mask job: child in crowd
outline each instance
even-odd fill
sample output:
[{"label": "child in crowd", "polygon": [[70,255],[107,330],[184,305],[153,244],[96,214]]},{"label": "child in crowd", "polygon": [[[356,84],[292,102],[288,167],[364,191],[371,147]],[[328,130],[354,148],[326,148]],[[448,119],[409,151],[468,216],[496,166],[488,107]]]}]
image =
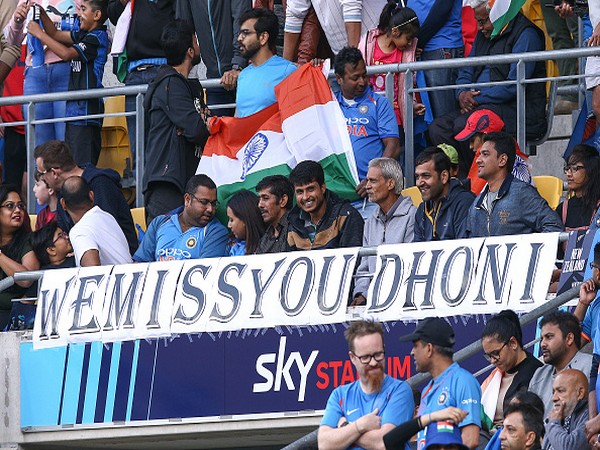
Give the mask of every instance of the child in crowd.
[{"label": "child in crowd", "polygon": [[49,223],[55,221],[57,212],[58,199],[53,189],[49,187],[45,180],[42,179],[37,171],[34,176],[35,182],[33,189],[34,195],[39,206],[47,205],[42,209],[40,210],[37,216],[35,227],[36,231],[40,229]]},{"label": "child in crowd", "polygon": [[[363,41],[359,44],[359,48],[363,54],[367,66],[411,62],[415,61],[416,39],[420,26],[415,12],[410,8],[401,6],[394,1],[389,1],[381,13],[378,28],[369,31]],[[404,87],[404,73],[395,73],[394,78],[394,99],[393,106],[398,124],[404,129],[404,120],[403,116],[405,96]],[[386,74],[371,75],[369,80],[374,92],[385,94],[386,86]],[[425,112],[425,106],[421,103],[414,103],[414,113],[422,116]]]},{"label": "child in crowd", "polygon": [[[83,0],[79,11],[80,29],[76,31],[58,31],[44,10],[39,7],[44,29],[36,22],[30,21],[27,28],[30,34],[37,38],[64,61],[71,61],[71,68],[69,82],[69,91],[87,90],[102,87],[102,81],[104,66],[106,62],[109,42],[106,27],[102,24],[106,21],[107,13],[107,0]],[[101,148],[101,119],[95,118],[67,122],[65,139],[72,151],[75,162],[79,165],[88,163],[97,164]],[[103,113],[103,104],[100,98],[73,100],[67,102],[66,111],[67,117],[71,117]]]},{"label": "child in crowd", "polygon": [[235,193],[230,199],[227,204],[228,227],[234,237],[230,251],[230,256],[238,256],[248,254],[254,254],[257,250],[260,239],[264,233],[266,227],[258,207],[258,195],[246,190],[242,190]]}]

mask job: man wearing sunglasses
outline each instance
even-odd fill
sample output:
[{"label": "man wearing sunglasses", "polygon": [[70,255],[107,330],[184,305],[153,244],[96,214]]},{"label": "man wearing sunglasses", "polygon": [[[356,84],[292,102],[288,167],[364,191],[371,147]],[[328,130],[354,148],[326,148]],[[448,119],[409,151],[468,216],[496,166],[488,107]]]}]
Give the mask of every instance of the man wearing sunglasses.
[{"label": "man wearing sunglasses", "polygon": [[213,180],[204,174],[193,175],[186,185],[183,199],[184,205],[170,213],[156,217],[150,224],[137,251],[133,257],[134,261],[141,262],[181,260],[227,256],[228,236],[227,230],[215,217],[217,206],[217,188]]},{"label": "man wearing sunglasses", "polygon": [[383,436],[400,424],[413,418],[414,404],[412,390],[408,384],[385,374],[385,352],[382,325],[371,321],[360,320],[352,323],[344,334],[349,346],[349,356],[359,377],[358,381],[338,387],[330,394],[318,434],[319,448],[342,448],[363,449],[383,448]]}]

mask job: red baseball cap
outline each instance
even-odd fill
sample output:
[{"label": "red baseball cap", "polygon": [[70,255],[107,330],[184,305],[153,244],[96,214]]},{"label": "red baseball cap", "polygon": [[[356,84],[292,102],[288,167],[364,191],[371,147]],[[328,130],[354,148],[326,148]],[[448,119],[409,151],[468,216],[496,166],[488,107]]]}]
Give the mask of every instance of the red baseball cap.
[{"label": "red baseball cap", "polygon": [[464,129],[455,136],[456,141],[467,141],[474,133],[486,133],[502,131],[504,124],[503,120],[494,112],[488,109],[482,109],[473,112],[468,118]]}]

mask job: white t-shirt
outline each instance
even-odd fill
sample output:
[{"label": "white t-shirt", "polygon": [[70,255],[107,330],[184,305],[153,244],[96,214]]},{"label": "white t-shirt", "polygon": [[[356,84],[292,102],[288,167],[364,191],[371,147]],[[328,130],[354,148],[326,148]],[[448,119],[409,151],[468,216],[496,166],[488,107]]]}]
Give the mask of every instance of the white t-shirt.
[{"label": "white t-shirt", "polygon": [[84,214],[80,221],[73,226],[69,233],[69,237],[75,254],[76,266],[80,266],[81,259],[85,252],[91,249],[95,249],[99,251],[101,265],[128,264],[132,262],[128,244],[123,232],[119,225],[113,216],[99,208],[100,207],[96,206]]}]

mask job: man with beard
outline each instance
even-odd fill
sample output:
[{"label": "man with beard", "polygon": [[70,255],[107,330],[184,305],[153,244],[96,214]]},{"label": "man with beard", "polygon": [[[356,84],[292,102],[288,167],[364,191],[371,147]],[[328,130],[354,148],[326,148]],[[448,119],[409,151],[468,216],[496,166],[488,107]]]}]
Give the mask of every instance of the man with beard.
[{"label": "man with beard", "polygon": [[414,411],[414,404],[412,390],[408,384],[385,374],[385,353],[382,325],[371,321],[360,320],[352,323],[344,334],[349,346],[349,356],[356,370],[359,379],[352,383],[337,387],[330,395],[318,433],[318,448],[337,448],[368,449],[383,448],[383,436],[400,424],[411,419]]},{"label": "man with beard", "polygon": [[567,369],[556,376],[553,385],[553,407],[547,415],[545,427],[546,432],[542,445],[542,450],[579,450],[588,448],[588,442],[585,431],[585,423],[588,418],[588,380],[585,374],[575,369]]},{"label": "man with beard", "polygon": [[450,176],[450,160],[441,148],[429,147],[418,155],[415,161],[415,175],[416,185],[420,190],[423,201],[419,206],[415,215],[414,241],[419,242],[462,238],[465,237],[467,212],[476,196],[463,187],[460,181]]},{"label": "man with beard", "polygon": [[314,161],[302,161],[291,171],[289,178],[294,188],[297,204],[290,212],[288,218],[288,224],[287,243],[290,250],[308,250],[329,248],[358,247],[362,245],[364,222],[359,213],[354,209],[349,201],[342,199],[326,188],[323,169],[319,163]]},{"label": "man with beard", "polygon": [[540,346],[543,353],[543,359],[546,364],[536,370],[529,384],[529,390],[537,394],[543,400],[545,411],[545,416],[549,415],[553,408],[552,385],[558,374],[567,369],[576,369],[581,371],[589,377],[592,361],[592,355],[581,352],[581,328],[576,317],[570,313],[558,310],[544,316],[541,321],[541,341]]},{"label": "man with beard", "polygon": [[213,180],[205,174],[193,175],[186,185],[186,192],[183,197],[184,205],[172,213],[156,217],[150,224],[138,249],[132,259],[137,262],[144,262],[174,260],[181,260],[227,256],[227,249],[229,241],[227,229],[215,218],[217,199],[217,188]]},{"label": "man with beard", "polygon": [[[400,342],[413,341],[413,347],[411,354],[414,359],[415,367],[418,372],[428,372],[433,378],[422,391],[422,399],[419,409],[419,415],[422,416],[452,406],[457,407],[469,413],[463,421],[459,423],[463,444],[472,449],[478,447],[481,421],[481,390],[478,382],[473,376],[453,361],[455,337],[452,327],[443,319],[435,317],[422,320],[416,327],[414,333],[401,337]],[[418,448],[424,448],[426,440],[426,434],[423,429],[417,436]]]},{"label": "man with beard", "polygon": [[272,175],[264,178],[257,184],[256,189],[259,198],[258,205],[263,220],[267,226],[265,234],[261,237],[256,254],[283,252],[287,251],[287,235],[288,213],[291,209],[293,205],[293,187],[290,181],[284,175]]},{"label": "man with beard", "polygon": [[187,78],[192,67],[200,61],[200,54],[197,40],[193,29],[187,21],[175,20],[166,25],[161,36],[161,43],[167,58],[167,64],[160,67],[154,81],[149,85],[144,104],[146,115],[146,141],[145,168],[143,182],[144,203],[147,223],[151,222],[156,216],[166,213],[182,205],[185,184],[195,172],[199,162],[200,150],[208,137],[208,131],[206,125],[206,111],[203,99],[202,88],[199,83],[191,84]]},{"label": "man with beard", "polygon": [[276,55],[276,45],[279,28],[277,16],[271,11],[265,8],[254,8],[245,12],[240,18],[241,25],[238,40],[242,57],[249,60],[249,65],[240,72],[237,82],[237,94],[236,117],[245,117],[253,114],[267,107],[276,102],[274,88],[291,73],[296,70],[296,65]]}]

